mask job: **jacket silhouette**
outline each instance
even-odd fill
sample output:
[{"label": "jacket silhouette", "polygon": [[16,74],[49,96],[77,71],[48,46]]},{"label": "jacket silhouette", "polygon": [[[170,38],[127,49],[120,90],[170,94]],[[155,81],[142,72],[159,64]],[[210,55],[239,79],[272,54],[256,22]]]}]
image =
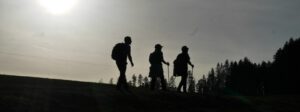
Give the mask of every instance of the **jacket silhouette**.
[{"label": "jacket silhouette", "polygon": [[149,59],[150,64],[151,64],[150,68],[149,77],[151,77],[151,83],[150,87],[152,91],[153,90],[155,89],[155,86],[157,78],[160,78],[161,83],[163,91],[164,90],[166,90],[166,82],[164,76],[162,64],[163,63],[167,65],[169,65],[169,63],[164,60],[162,50],[161,52],[162,46],[160,44],[156,44],[155,46],[155,50],[154,52],[150,54]]}]

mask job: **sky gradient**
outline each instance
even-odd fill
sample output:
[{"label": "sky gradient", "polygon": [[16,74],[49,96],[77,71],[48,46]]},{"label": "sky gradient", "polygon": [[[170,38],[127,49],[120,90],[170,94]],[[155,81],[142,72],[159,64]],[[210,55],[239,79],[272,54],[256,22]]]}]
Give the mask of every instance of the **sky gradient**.
[{"label": "sky gradient", "polygon": [[[135,67],[127,66],[127,78],[131,78],[131,74],[142,74],[147,77],[149,69],[148,55],[154,51],[154,46],[157,42],[163,45],[164,58],[171,63],[181,51],[182,45],[187,45],[190,49],[189,53],[192,61],[195,66],[194,74],[197,80],[206,73],[219,62],[223,62],[227,59],[232,60],[239,60],[246,56],[253,62],[269,61],[273,61],[273,56],[278,48],[282,47],[285,41],[292,37],[300,37],[300,0],[182,0],[78,0],[74,7],[64,14],[54,14],[49,12],[40,4],[38,0],[0,0],[0,73],[63,79],[98,82],[101,78],[105,83],[111,78],[117,79],[118,73],[115,63],[110,57],[112,48],[117,42],[123,42],[123,38],[128,35],[132,37],[132,55]],[[167,74],[167,70],[165,66],[165,77]]]}]

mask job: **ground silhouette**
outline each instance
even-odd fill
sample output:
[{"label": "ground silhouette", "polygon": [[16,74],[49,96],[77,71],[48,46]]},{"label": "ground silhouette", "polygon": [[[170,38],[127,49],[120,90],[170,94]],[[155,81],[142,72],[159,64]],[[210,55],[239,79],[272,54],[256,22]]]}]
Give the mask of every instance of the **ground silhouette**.
[{"label": "ground silhouette", "polygon": [[227,112],[279,112],[285,111],[296,112],[300,109],[299,104],[300,100],[300,96],[267,96],[263,97],[239,96],[204,96],[197,94],[189,94],[172,92],[154,91],[154,92],[144,88],[131,88],[133,94],[124,94],[116,90],[114,85],[103,84],[83,82],[73,81],[36,78],[4,75],[0,75],[0,111],[3,112],[121,112],[156,112],[160,111],[167,112],[214,112],[218,111]]}]

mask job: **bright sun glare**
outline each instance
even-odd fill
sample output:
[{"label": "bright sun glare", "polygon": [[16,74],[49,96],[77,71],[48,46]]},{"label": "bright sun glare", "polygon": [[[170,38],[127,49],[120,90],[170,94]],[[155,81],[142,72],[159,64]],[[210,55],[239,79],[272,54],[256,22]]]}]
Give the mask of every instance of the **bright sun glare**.
[{"label": "bright sun glare", "polygon": [[39,0],[40,4],[50,12],[54,14],[62,14],[67,12],[71,10],[77,2],[77,0]]}]

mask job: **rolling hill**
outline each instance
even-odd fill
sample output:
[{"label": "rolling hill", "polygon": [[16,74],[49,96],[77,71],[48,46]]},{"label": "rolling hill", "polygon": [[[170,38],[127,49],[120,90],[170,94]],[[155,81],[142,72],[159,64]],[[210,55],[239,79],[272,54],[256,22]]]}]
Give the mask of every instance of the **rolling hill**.
[{"label": "rolling hill", "polygon": [[25,77],[5,75],[0,75],[0,112],[215,112],[219,111],[226,112],[297,112],[300,108],[300,97],[297,95],[275,96],[266,96],[262,97],[248,96],[204,96],[197,94],[178,93],[170,91],[165,92],[163,91],[151,91],[145,88],[131,88],[132,92],[131,94],[125,94],[116,90],[114,85],[113,85],[63,80],[58,80],[41,78]]}]

